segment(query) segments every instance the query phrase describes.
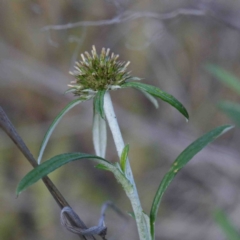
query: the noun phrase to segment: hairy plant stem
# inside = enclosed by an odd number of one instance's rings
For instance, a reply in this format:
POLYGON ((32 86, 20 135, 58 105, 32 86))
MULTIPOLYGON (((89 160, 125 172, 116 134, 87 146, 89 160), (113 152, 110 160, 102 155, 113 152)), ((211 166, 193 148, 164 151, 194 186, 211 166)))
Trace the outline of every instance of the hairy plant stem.
MULTIPOLYGON (((123 176, 120 174, 114 174, 117 179, 122 185, 127 195, 130 200, 134 213, 139 234, 140 240, 149 240, 151 239, 150 234, 148 230, 148 223, 146 223, 146 217, 143 212, 139 198, 136 186, 134 179, 129 161, 129 159, 127 159, 126 170, 126 177, 130 184, 123 184, 123 176)), ((114 141, 117 151, 119 158, 121 157, 122 152, 125 145, 122 136, 118 123, 114 110, 109 92, 106 92, 104 98, 104 110, 114 141)))

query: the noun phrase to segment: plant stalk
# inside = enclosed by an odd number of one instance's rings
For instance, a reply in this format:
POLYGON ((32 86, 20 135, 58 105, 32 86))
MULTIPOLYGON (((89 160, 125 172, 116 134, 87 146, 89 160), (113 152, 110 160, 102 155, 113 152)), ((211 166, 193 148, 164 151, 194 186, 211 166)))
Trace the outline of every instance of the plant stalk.
MULTIPOLYGON (((130 200, 134 213, 137 225, 140 240, 149 240, 151 239, 147 224, 144 215, 139 198, 136 186, 134 179, 129 161, 129 159, 127 159, 126 168, 126 178, 128 179, 132 186, 131 188, 124 188, 125 191, 127 195, 130 200)), ((125 146, 120 129, 118 123, 114 110, 109 92, 106 92, 104 96, 104 109, 105 115, 109 125, 114 141, 119 158, 120 159, 123 150, 125 146)), ((118 181, 122 182, 120 178, 122 177, 120 175, 118 181)), ((117 174, 115 177, 118 178, 117 174)))

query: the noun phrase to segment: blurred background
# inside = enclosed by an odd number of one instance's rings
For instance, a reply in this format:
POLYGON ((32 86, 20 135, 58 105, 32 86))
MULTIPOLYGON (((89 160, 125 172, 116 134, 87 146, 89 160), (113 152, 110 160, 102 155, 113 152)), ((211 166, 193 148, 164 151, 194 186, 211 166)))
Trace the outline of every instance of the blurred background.
MULTIPOLYGON (((214 64, 240 78, 240 1, 198 0, 147 1, 143 0, 72 0, 68 1, 26 0, 9 1, 4 0, 0 1, 0 103, 33 154, 36 158, 45 132, 53 119, 74 96, 64 93, 73 77, 67 73, 72 69, 81 52, 90 51, 94 44, 99 52, 103 46, 120 55, 120 60, 132 62, 128 68, 133 75, 145 79, 141 82, 154 85, 171 94, 184 104, 190 115, 189 123, 170 105, 160 101, 158 110, 140 93, 132 89, 115 91, 111 93, 119 122, 125 142, 130 144, 130 159, 144 210, 149 213, 153 197, 162 178, 176 157, 194 140, 215 127, 232 122, 217 105, 223 99, 238 103, 240 98, 237 93, 220 82, 219 78, 206 69, 206 64, 214 64)), ((156 239, 163 240, 183 239, 188 240, 215 240, 228 239, 213 217, 216 208, 222 209, 236 228, 240 225, 240 169, 239 128, 237 127, 200 152, 177 176, 165 194, 159 213, 156 225, 156 239)), ((59 219, 60 210, 44 186, 40 181, 16 198, 15 191, 18 183, 32 168, 7 135, 0 128, 0 240, 31 239, 79 239, 76 235, 68 232, 61 227, 59 219)), ((126 196, 111 174, 94 168, 94 164, 88 161, 80 161, 66 165, 50 175, 50 177, 74 209, 88 226, 96 225, 100 214, 101 205, 109 199, 125 212, 131 212, 131 207, 126 196)), ((61 153, 74 151, 94 153, 91 135, 92 111, 92 101, 77 106, 64 117, 52 135, 44 156, 44 160, 61 153)), ((128 222, 109 209, 106 216, 106 223, 108 227, 108 239, 138 239, 136 227, 130 216, 128 222)), ((107 155, 108 160, 117 161, 116 151, 109 133, 107 155)))

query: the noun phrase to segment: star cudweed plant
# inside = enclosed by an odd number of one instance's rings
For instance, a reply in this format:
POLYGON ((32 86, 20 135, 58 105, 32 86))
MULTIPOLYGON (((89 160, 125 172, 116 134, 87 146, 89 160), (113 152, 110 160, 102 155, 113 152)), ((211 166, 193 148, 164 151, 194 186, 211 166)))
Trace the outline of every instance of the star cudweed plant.
MULTIPOLYGON (((188 120, 189 116, 187 111, 183 105, 174 97, 156 87, 146 84, 140 82, 140 78, 131 76, 127 69, 130 62, 125 63, 118 60, 119 56, 103 48, 99 56, 94 46, 93 47, 91 53, 81 54, 82 61, 76 62, 75 69, 71 74, 76 78, 68 85, 69 89, 65 92, 72 92, 76 98, 65 107, 54 120, 50 126, 43 140, 38 157, 38 167, 28 173, 20 182, 17 189, 18 194, 43 177, 61 166, 72 161, 83 159, 91 159, 97 163, 97 168, 113 172, 116 179, 121 185, 131 203, 137 227, 140 240, 155 240, 155 222, 163 194, 179 170, 183 167, 202 149, 208 144, 228 130, 233 127, 226 125, 218 127, 202 136, 187 147, 176 159, 160 183, 152 203, 149 215, 143 211, 134 179, 128 157, 129 145, 125 145, 122 136, 115 114, 110 96, 111 91, 128 88, 130 87, 139 90, 158 108, 156 97, 170 104, 175 108, 188 120), (92 131, 93 137, 93 142, 96 155, 92 155, 78 152, 72 153, 66 153, 55 156, 41 164, 41 160, 46 146, 53 131, 63 116, 72 108, 78 104, 93 98, 93 107, 94 111, 92 131), (106 126, 107 122, 112 133, 117 152, 120 162, 114 163, 105 159, 105 155, 107 143, 107 137, 106 126)), ((73 230, 74 233, 85 235, 86 232, 73 230)), ((90 234, 98 234, 99 232, 92 232, 90 234)), ((68 226, 68 230, 74 227, 68 226)))
POLYGON ((130 62, 126 62, 128 63, 117 61, 120 56, 113 53, 109 56, 110 49, 105 50, 105 48, 103 48, 100 55, 98 56, 95 48, 93 45, 92 54, 91 56, 88 52, 85 52, 85 56, 81 53, 82 61, 76 63, 75 67, 75 71, 70 72, 75 78, 71 85, 67 85, 70 87, 69 91, 72 91, 75 95, 80 96, 90 96, 96 94, 98 91, 115 89, 120 88, 122 84, 129 80, 140 80, 139 78, 135 78, 131 77, 130 73, 125 71, 130 62))

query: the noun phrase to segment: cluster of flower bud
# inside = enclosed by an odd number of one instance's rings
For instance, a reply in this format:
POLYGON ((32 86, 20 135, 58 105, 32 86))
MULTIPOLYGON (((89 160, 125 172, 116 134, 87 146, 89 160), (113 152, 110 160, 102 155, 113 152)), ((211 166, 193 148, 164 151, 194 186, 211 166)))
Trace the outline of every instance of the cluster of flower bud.
POLYGON ((114 54, 115 53, 110 54, 110 49, 105 50, 104 47, 98 56, 95 46, 93 45, 91 53, 85 52, 85 54, 81 54, 82 61, 76 62, 74 71, 69 73, 75 77, 75 80, 68 85, 71 88, 67 91, 70 91, 79 96, 87 96, 92 95, 94 96, 97 91, 102 90, 110 90, 114 89, 121 88, 121 85, 132 78, 129 72, 126 71, 127 67, 130 63, 121 62, 117 60, 119 56, 114 54))

